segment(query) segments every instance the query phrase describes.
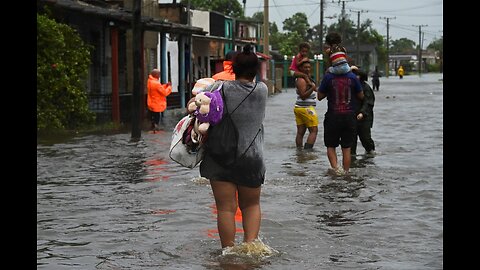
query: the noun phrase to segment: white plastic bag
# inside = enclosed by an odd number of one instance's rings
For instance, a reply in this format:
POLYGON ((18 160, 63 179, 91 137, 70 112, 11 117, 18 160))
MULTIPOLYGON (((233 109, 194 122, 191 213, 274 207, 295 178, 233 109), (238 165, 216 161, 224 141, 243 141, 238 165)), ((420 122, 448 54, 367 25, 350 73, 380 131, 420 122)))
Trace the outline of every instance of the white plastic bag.
MULTIPOLYGON (((183 137, 185 132, 187 132, 189 126, 195 122, 196 118, 192 115, 187 115, 180 120, 176 125, 173 131, 171 144, 170 147, 169 157, 174 161, 178 163, 184 167, 191 168, 191 169, 195 167, 202 161, 204 154, 205 150, 202 143, 192 144, 195 146, 188 145, 183 143, 183 137)), ((185 136, 192 136, 189 134, 185 134, 185 136)))

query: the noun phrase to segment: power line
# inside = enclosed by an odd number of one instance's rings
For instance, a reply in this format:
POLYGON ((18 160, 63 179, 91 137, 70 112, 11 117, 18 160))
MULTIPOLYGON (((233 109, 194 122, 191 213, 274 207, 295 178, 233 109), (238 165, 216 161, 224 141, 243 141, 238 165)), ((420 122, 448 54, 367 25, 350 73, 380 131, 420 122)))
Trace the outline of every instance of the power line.
POLYGON ((421 76, 422 60, 422 34, 421 30, 422 26, 429 26, 427 25, 413 25, 411 26, 418 27, 419 31, 419 38, 418 55, 418 72, 419 76, 421 76))
POLYGON ((359 50, 360 42, 360 13, 365 13, 369 11, 361 10, 354 10, 350 9, 351 12, 357 12, 357 33, 356 48, 357 52, 356 53, 356 64, 359 65, 360 65, 360 48, 359 50))

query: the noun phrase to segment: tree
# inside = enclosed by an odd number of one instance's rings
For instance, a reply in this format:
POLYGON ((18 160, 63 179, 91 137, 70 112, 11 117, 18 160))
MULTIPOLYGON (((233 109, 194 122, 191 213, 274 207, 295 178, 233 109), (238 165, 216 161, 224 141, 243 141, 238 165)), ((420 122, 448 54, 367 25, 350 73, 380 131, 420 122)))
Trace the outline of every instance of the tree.
POLYGON ((255 20, 256 21, 263 22, 263 20, 264 16, 262 11, 258 12, 256 12, 252 15, 251 19, 255 20))
POLYGON ((340 20, 336 23, 331 24, 328 28, 327 33, 331 32, 335 32, 339 33, 342 37, 342 43, 345 44, 355 44, 356 41, 357 29, 356 23, 355 23, 348 18, 344 20, 338 19, 340 20))
MULTIPOLYGON (((274 50, 279 50, 280 46, 280 42, 283 36, 279 31, 277 26, 275 22, 269 22, 269 44, 272 48, 274 50)), ((255 12, 250 19, 263 23, 263 12, 255 12)))
POLYGON ((67 128, 71 129, 94 123, 95 118, 95 114, 88 109, 88 100, 83 82, 87 75, 90 62, 90 47, 84 44, 76 31, 69 26, 64 24, 58 23, 44 15, 37 14, 37 130, 63 129, 67 128))
POLYGON ((306 14, 301 12, 298 12, 291 16, 293 17, 288 18, 283 21, 283 30, 285 30, 289 32, 295 32, 299 34, 300 36, 305 37, 307 36, 308 29, 310 28, 306 14))
POLYGON ((230 16, 240 18, 244 17, 243 14, 243 9, 238 0, 188 0, 182 0, 181 3, 187 5, 189 1, 190 1, 192 8, 197 9, 202 9, 215 11, 230 16))
POLYGON ((289 33, 280 33, 281 37, 280 39, 279 48, 281 55, 285 55, 292 56, 296 55, 298 52, 298 44, 304 41, 304 37, 300 36, 297 32, 291 32, 289 33))
MULTIPOLYGON (((322 53, 322 49, 320 47, 320 24, 318 24, 307 30, 307 40, 310 42, 311 46, 311 50, 314 54, 318 54, 322 53)), ((324 25, 324 29, 323 33, 326 33, 326 28, 324 25)))
POLYGON ((443 55, 443 35, 440 39, 436 39, 436 37, 427 47, 427 49, 433 49, 433 50, 441 52, 443 55))
POLYGON ((393 53, 410 53, 415 52, 416 43, 413 41, 409 39, 405 38, 401 38, 397 40, 392 40, 390 48, 390 52, 393 53))
POLYGON ((428 45, 427 49, 429 49, 434 50, 437 57, 437 60, 435 64, 428 67, 428 70, 433 71, 438 71, 443 72, 443 36, 439 39, 435 39, 428 45))

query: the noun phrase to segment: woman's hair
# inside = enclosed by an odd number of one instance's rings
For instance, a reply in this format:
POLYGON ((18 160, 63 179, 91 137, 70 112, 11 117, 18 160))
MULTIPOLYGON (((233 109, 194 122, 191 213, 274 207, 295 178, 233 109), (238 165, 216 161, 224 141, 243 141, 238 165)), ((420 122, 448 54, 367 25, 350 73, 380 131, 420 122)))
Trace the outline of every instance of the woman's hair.
POLYGON ((257 75, 259 68, 259 63, 257 55, 252 51, 252 45, 248 44, 244 46, 242 52, 237 53, 234 57, 233 62, 233 71, 237 77, 243 77, 249 79, 253 79, 257 75))

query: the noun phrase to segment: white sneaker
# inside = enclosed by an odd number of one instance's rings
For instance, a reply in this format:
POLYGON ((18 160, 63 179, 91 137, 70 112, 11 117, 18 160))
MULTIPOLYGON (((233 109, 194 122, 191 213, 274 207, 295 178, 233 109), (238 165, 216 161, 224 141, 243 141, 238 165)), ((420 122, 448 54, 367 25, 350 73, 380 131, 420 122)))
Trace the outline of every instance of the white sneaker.
POLYGON ((341 176, 346 174, 346 173, 342 167, 339 167, 335 169, 335 172, 337 176, 341 176))
POLYGON ((337 167, 339 168, 330 168, 328 169, 328 173, 332 175, 339 176, 345 175, 346 173, 343 169, 342 167, 337 167))

